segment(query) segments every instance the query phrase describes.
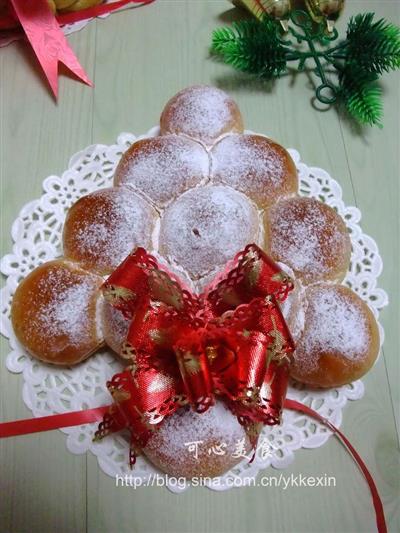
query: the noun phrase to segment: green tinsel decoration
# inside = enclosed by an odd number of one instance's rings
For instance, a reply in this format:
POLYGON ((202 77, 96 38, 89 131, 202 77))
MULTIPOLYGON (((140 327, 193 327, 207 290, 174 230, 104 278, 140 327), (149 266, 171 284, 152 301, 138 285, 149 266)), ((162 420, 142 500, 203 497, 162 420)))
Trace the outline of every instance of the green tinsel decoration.
POLYGON ((346 39, 335 46, 330 44, 339 37, 336 29, 331 33, 327 33, 324 24, 315 24, 306 12, 297 10, 291 13, 290 18, 293 24, 289 28, 289 34, 285 36, 280 25, 266 14, 262 21, 250 19, 234 23, 232 27, 216 29, 212 37, 212 52, 226 63, 241 71, 249 73, 266 80, 277 78, 286 71, 288 62, 298 61, 298 70, 304 70, 307 59, 313 59, 315 63, 314 73, 322 80, 316 91, 316 98, 326 104, 331 104, 339 100, 343 102, 351 116, 360 123, 380 126, 383 113, 382 92, 377 82, 382 73, 400 68, 400 28, 382 19, 374 22, 374 13, 360 14, 351 18, 348 24, 346 39), (308 45, 308 51, 302 51, 289 40, 290 35, 295 37, 298 45, 305 41, 308 45), (333 81, 328 75, 326 66, 331 72, 333 67, 337 73, 337 81, 333 81), (301 28, 302 33, 298 32, 295 27, 301 28))

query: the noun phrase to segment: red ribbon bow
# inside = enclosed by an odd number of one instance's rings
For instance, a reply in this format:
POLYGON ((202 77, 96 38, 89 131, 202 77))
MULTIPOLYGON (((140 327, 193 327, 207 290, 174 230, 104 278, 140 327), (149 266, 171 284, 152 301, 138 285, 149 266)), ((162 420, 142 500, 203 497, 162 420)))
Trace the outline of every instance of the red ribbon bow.
POLYGON ((343 433, 311 408, 296 401, 285 398, 288 376, 289 357, 294 346, 275 300, 283 301, 292 287, 292 281, 255 245, 250 245, 240 253, 222 275, 200 296, 194 296, 158 266, 156 260, 140 248, 125 260, 106 282, 104 288, 106 298, 133 320, 128 335, 123 355, 133 358, 134 363, 132 367, 117 375, 107 384, 114 400, 114 405, 32 419, 0 423, 0 438, 89 423, 103 418, 96 435, 99 439, 110 432, 128 427, 132 432, 131 465, 135 460, 134 444, 144 445, 158 423, 185 403, 190 403, 198 410, 205 410, 211 405, 215 394, 221 395, 243 424, 256 425, 252 434, 254 447, 257 442, 257 423, 278 424, 282 406, 308 415, 325 424, 342 442, 359 466, 370 488, 376 516, 378 533, 387 533, 383 506, 376 485, 364 462, 343 433))
POLYGON ((295 347, 277 302, 284 300, 293 286, 291 279, 255 245, 249 245, 235 257, 224 273, 217 277, 201 295, 193 295, 168 273, 160 268, 156 260, 141 247, 128 257, 106 281, 103 288, 105 298, 132 321, 121 355, 132 360, 132 365, 120 374, 115 375, 107 385, 113 397, 115 405, 100 424, 97 438, 127 426, 131 430, 133 448, 144 446, 157 425, 183 405, 189 404, 198 412, 204 412, 214 403, 216 395, 221 396, 242 424, 253 430, 253 445, 258 441, 255 429, 259 424, 278 425, 287 388, 290 354, 295 347))

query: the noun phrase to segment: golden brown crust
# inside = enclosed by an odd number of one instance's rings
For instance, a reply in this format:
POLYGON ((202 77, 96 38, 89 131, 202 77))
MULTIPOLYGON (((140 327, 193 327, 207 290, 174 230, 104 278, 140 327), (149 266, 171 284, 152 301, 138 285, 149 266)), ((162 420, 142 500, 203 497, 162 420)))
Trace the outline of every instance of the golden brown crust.
POLYGON ((367 304, 356 294, 346 286, 321 283, 307 287, 305 294, 305 314, 304 331, 297 344, 294 360, 291 370, 292 377, 301 382, 311 386, 327 388, 340 386, 351 382, 362 377, 373 365, 379 353, 379 330, 375 319, 367 304))
POLYGON ((205 144, 210 145, 221 136, 227 133, 243 133, 243 120, 239 109, 235 101, 228 95, 218 88, 202 85, 198 85, 186 88, 179 92, 168 101, 160 117, 160 129, 161 135, 172 133, 185 135, 199 140, 205 144))
POLYGON ((227 135, 215 144, 211 150, 212 160, 212 179, 214 183, 226 184, 242 192, 252 199, 261 208, 265 208, 276 202, 279 198, 296 194, 298 189, 297 169, 288 151, 277 143, 261 135, 227 135))
POLYGON ((350 263, 351 247, 350 237, 346 226, 343 220, 332 207, 313 198, 295 197, 280 200, 266 211, 264 219, 266 250, 274 260, 287 264, 304 284, 308 284, 320 281, 342 281, 346 274, 350 263))
POLYGON ((100 347, 104 341, 97 328, 96 314, 102 278, 83 270, 69 261, 61 259, 45 263, 34 270, 19 284, 12 302, 11 319, 16 336, 32 356, 44 362, 60 365, 73 365, 85 359, 100 347))

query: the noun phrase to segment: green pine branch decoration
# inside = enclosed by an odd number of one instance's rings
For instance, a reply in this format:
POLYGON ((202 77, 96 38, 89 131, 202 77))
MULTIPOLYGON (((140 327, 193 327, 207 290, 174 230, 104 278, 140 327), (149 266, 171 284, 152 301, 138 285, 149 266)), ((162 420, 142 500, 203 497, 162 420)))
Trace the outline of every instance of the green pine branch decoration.
POLYGON ((304 70, 308 60, 312 59, 315 65, 314 72, 320 79, 320 83, 316 89, 316 98, 327 105, 339 101, 343 102, 351 116, 361 124, 377 125, 381 127, 383 113, 382 92, 377 82, 382 74, 400 68, 400 28, 382 19, 374 21, 374 13, 360 14, 351 18, 348 24, 346 39, 335 46, 331 44, 339 37, 336 28, 331 34, 326 33, 324 23, 316 25, 305 11, 296 10, 290 14, 291 23, 288 35, 283 34, 281 26, 274 20, 266 15, 261 22, 255 19, 244 20, 233 24, 231 28, 221 28, 214 30, 212 38, 212 53, 237 70, 268 80, 277 78, 286 71, 289 62, 298 61, 297 70, 304 70), (308 51, 303 51, 299 45, 305 41, 308 45, 308 51), (337 75, 334 81, 328 73, 333 68, 337 75), (289 38, 296 38, 296 46, 289 38))
POLYGON ((381 74, 400 67, 400 29, 392 24, 388 23, 383 19, 373 22, 374 13, 367 13, 358 15, 350 20, 347 31, 346 57, 347 61, 352 61, 366 71, 381 74))
POLYGON ((239 23, 234 23, 233 28, 222 28, 215 31, 213 37, 213 50, 224 58, 225 62, 242 71, 251 73, 266 79, 271 79, 277 77, 286 70, 286 49, 282 44, 279 34, 276 30, 276 25, 275 21, 269 18, 265 18, 261 23, 255 20, 245 20, 239 23))

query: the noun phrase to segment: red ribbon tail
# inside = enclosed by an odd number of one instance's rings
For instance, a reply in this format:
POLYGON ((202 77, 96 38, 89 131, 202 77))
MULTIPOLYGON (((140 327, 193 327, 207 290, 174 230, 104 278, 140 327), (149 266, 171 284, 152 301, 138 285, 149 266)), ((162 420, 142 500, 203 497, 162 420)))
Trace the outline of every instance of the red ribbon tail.
POLYGON ((2 423, 0 423, 0 438, 11 437, 63 428, 91 423, 100 421, 105 413, 108 411, 110 406, 104 406, 85 410, 52 415, 41 417, 2 423))
POLYGON ((362 472, 368 484, 371 493, 376 516, 377 529, 379 533, 387 533, 387 529, 384 512, 383 505, 374 481, 367 467, 360 456, 344 434, 329 421, 307 406, 294 400, 286 399, 283 407, 305 413, 309 416, 314 418, 326 425, 338 438, 351 455, 358 465, 362 472))
MULTIPOLYGON (((95 408, 67 413, 52 415, 36 418, 3 423, 0 423, 0 438, 10 437, 68 427, 100 421, 109 410, 111 406, 104 406, 95 408)), ((357 452, 344 434, 330 422, 315 411, 307 406, 294 400, 286 399, 284 403, 284 408, 295 410, 304 413, 309 416, 316 419, 326 425, 339 439, 349 452, 356 462, 364 475, 369 487, 371 493, 376 516, 376 521, 378 533, 387 533, 387 528, 384 514, 383 505, 374 481, 367 467, 357 452)), ((135 454, 131 452, 130 458, 131 464, 134 460, 135 454)))
POLYGON ((58 93, 58 63, 62 62, 72 73, 89 86, 93 85, 69 45, 55 17, 51 11, 46 0, 35 0, 35 2, 28 2, 25 0, 11 0, 11 3, 29 41, 46 76, 53 92, 56 98, 58 93))

